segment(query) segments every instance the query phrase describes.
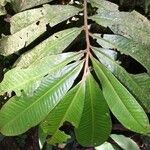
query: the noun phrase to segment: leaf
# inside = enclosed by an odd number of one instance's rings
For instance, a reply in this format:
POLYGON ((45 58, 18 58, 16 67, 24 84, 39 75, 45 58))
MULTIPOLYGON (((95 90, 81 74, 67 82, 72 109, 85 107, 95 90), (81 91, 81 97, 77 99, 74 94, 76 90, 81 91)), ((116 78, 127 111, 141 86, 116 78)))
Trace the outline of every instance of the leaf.
POLYGON ((28 11, 17 14, 16 18, 15 15, 12 20, 11 19, 13 25, 11 31, 13 34, 12 35, 3 37, 0 41, 0 44, 1 54, 6 56, 18 51, 19 50, 27 46, 32 43, 35 39, 45 32, 47 27, 45 26, 48 24, 51 26, 53 26, 63 21, 64 21, 70 17, 73 16, 78 13, 80 9, 76 8, 72 6, 68 6, 54 5, 53 6, 49 5, 45 5, 41 8, 38 8, 34 10, 28 10, 28 11), (58 14, 61 14, 62 12, 63 16, 58 14), (33 18, 31 17, 32 15, 33 12, 33 18), (37 17, 38 15, 39 17, 39 18, 37 17), (37 15, 36 13, 37 11, 37 15))
POLYGON ((40 150, 42 150, 44 145, 46 141, 47 134, 45 134, 45 131, 44 133, 42 129, 39 125, 38 132, 38 141, 40 150))
POLYGON ((114 148, 113 145, 108 142, 105 142, 105 143, 99 146, 95 147, 95 150, 119 150, 119 148, 114 148))
MULTIPOLYGON (((149 113, 150 109, 149 107, 150 103, 150 89, 146 88, 144 85, 145 84, 144 82, 142 87, 138 82, 137 82, 135 77, 127 72, 124 68, 120 66, 118 62, 116 60, 116 52, 112 50, 102 48, 98 48, 94 47, 92 48, 95 54, 102 64, 106 66, 117 78, 125 87, 127 87, 130 92, 137 98, 138 102, 140 102, 141 103, 143 107, 148 108, 146 109, 149 113)), ((147 75, 145 79, 145 82, 147 82, 147 86, 149 86, 150 82, 147 81, 150 80, 149 76, 147 75)), ((144 77, 143 75, 143 79, 144 81, 144 77)))
POLYGON ((82 81, 67 93, 66 95, 50 114, 48 116, 42 124, 42 129, 49 135, 51 135, 51 137, 47 140, 49 144, 64 143, 70 136, 65 134, 64 132, 59 130, 59 129, 63 124, 65 121, 69 122, 76 128, 78 127, 82 112, 84 103, 85 95, 85 88, 84 81, 82 81))
POLYGON ((118 11, 118 6, 116 4, 103 0, 88 0, 92 5, 93 7, 97 7, 98 8, 98 12, 103 11, 101 10, 105 11, 103 10, 107 11, 105 10, 110 11, 118 11))
POLYGON ((16 97, 18 96, 13 97, 4 105, 0 111, 0 130, 2 134, 8 136, 12 136, 24 133, 26 131, 30 128, 40 123, 50 112, 59 102, 67 92, 73 84, 76 78, 81 70, 83 64, 81 64, 74 68, 63 76, 59 78, 50 75, 45 78, 38 89, 37 89, 35 93, 32 97, 28 97, 25 95, 20 96, 22 97, 16 97))
POLYGON ((28 27, 28 30, 32 24, 36 24, 38 26, 40 25, 41 21, 45 20, 45 25, 48 24, 51 26, 51 27, 56 25, 61 22, 66 20, 71 17, 77 14, 80 10, 80 9, 73 6, 67 5, 51 5, 45 4, 47 5, 43 5, 43 7, 38 8, 29 10, 19 13, 15 15, 11 18, 11 33, 13 34, 23 29, 28 27), (63 14, 63 16, 61 15, 59 14, 63 14))
POLYGON ((132 76, 139 85, 140 86, 145 90, 148 92, 149 92, 147 95, 150 93, 150 76, 148 74, 144 73, 141 74, 133 75, 132 76))
POLYGON ((5 37, 1 38, 0 43, 0 50, 1 48, 0 54, 6 56, 18 51, 19 50, 27 46, 31 43, 44 32, 46 31, 46 24, 45 20, 42 20, 39 25, 35 25, 37 24, 35 23, 26 28, 23 28, 21 31, 17 32, 14 34, 7 36, 3 36, 5 37))
POLYGON ((0 0, 0 4, 1 6, 5 6, 6 2, 6 0, 0 0))
POLYGON ((32 86, 33 88, 36 84, 36 83, 38 84, 41 79, 46 75, 48 74, 52 75, 56 75, 57 71, 58 72, 66 65, 70 62, 81 58, 83 54, 81 52, 75 53, 77 52, 68 52, 70 53, 66 53, 55 55, 53 55, 47 56, 42 59, 35 65, 30 67, 26 69, 22 69, 18 67, 13 69, 12 69, 6 73, 3 80, 0 84, 0 91, 1 95, 2 93, 14 91, 17 95, 19 95, 21 94, 21 90, 24 90, 26 94, 32 86))
POLYGON ((17 67, 25 68, 31 65, 32 64, 36 64, 41 58, 51 54, 57 54, 62 52, 77 36, 81 31, 81 29, 79 28, 73 28, 65 30, 56 33, 50 37, 46 40, 42 42, 38 45, 29 51, 23 54, 17 61, 14 66, 19 66, 17 67))
POLYGON ((145 94, 145 101, 144 99, 140 102, 143 102, 145 107, 148 112, 150 112, 150 76, 145 73, 141 74, 135 75, 132 75, 132 77, 137 84, 142 88, 145 94))
POLYGON ((35 0, 37 1, 29 0, 22 0, 24 1, 20 0, 22 1, 18 0, 10 0, 10 2, 16 12, 23 11, 23 10, 31 8, 36 6, 41 5, 45 3, 51 2, 53 0, 35 0))
POLYGON ((111 134, 110 137, 124 150, 140 150, 140 148, 138 146, 133 140, 122 135, 111 134))
POLYGON ((0 5, 0 16, 7 14, 6 13, 6 11, 4 7, 0 5))
POLYGON ((77 141, 83 146, 94 146, 99 145, 105 142, 108 138, 111 131, 111 121, 110 119, 108 106, 98 85, 91 74, 89 72, 86 78, 86 91, 85 102, 83 111, 80 123, 78 128, 76 129, 75 130, 77 141))
POLYGON ((135 132, 142 133, 146 133, 150 132, 150 128, 149 121, 142 107, 138 104, 136 100, 130 93, 115 77, 111 72, 106 69, 103 65, 93 58, 92 57, 92 61, 94 68, 94 69, 102 85, 103 91, 104 96, 110 109, 116 118, 127 128, 135 132))
POLYGON ((93 0, 95 1, 97 5, 96 7, 98 8, 97 13, 96 15, 90 17, 90 19, 94 20, 95 21, 99 24, 103 26, 108 27, 116 34, 119 34, 138 42, 142 43, 143 44, 149 45, 150 37, 150 22, 147 18, 135 11, 129 12, 119 12, 119 10, 117 10, 113 3, 107 2, 100 3, 98 0, 93 0), (107 4, 110 8, 111 6, 111 9, 106 9, 107 4))
POLYGON ((104 35, 103 39, 102 37, 101 39, 100 35, 96 34, 92 36, 97 39, 97 41, 103 48, 107 48, 116 49, 122 53, 127 54, 125 55, 129 55, 135 59, 139 62, 146 68, 149 73, 150 73, 150 59, 149 61, 150 55, 150 48, 146 46, 141 44, 141 43, 134 42, 132 39, 126 38, 122 36, 116 35, 104 35), (144 60, 146 59, 147 61, 144 60))

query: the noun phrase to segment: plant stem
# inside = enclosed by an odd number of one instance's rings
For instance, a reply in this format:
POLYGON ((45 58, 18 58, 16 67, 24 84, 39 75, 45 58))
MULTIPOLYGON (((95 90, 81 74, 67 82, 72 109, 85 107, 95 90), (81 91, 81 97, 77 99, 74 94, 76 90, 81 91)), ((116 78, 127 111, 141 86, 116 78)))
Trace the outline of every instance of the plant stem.
POLYGON ((89 63, 90 51, 90 41, 89 36, 88 21, 88 16, 87 12, 88 14, 87 9, 87 0, 84 0, 84 28, 86 39, 86 52, 85 61, 84 70, 83 77, 84 79, 89 69, 89 65, 88 67, 89 63))

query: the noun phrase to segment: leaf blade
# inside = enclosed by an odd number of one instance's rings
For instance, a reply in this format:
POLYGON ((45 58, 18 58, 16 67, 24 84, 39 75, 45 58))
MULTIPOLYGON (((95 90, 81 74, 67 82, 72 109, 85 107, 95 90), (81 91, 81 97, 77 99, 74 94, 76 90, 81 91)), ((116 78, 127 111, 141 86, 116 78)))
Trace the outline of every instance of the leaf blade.
POLYGON ((108 138, 111 131, 111 123, 109 114, 109 110, 106 102, 98 85, 91 74, 89 72, 88 75, 86 77, 86 94, 84 107, 83 112, 79 126, 75 131, 76 137, 79 143, 83 146, 94 146, 99 145, 106 141, 108 138))
POLYGON ((48 116, 42 124, 42 127, 45 132, 49 135, 51 135, 51 137, 47 140, 49 144, 53 144, 65 142, 69 137, 68 135, 58 129, 63 125, 63 124, 65 121, 69 122, 76 128, 77 128, 80 120, 83 107, 84 103, 85 87, 85 83, 81 81, 81 82, 68 92, 66 96, 64 97, 60 103, 48 116))
POLYGON ((96 59, 92 58, 92 62, 96 73, 101 82, 103 90, 103 93, 108 105, 112 112, 119 121, 127 128, 135 132, 142 133, 146 133, 150 132, 150 127, 148 118, 143 109, 137 102, 133 96, 127 90, 110 72, 99 63, 96 59), (125 119, 128 118, 128 120, 125 119))
POLYGON ((138 146, 133 140, 122 135, 111 134, 110 136, 122 149, 127 150, 131 149, 134 150, 140 150, 138 146))
POLYGON ((146 74, 140 77, 140 75, 136 78, 135 76, 130 74, 122 67, 119 64, 116 60, 116 56, 116 52, 113 51, 108 49, 99 48, 93 47, 93 50, 95 54, 99 60, 103 65, 107 67, 107 69, 111 71, 124 86, 128 88, 128 89, 137 99, 148 112, 150 111, 149 105, 150 95, 150 91, 148 86, 150 82, 149 83, 150 78, 149 78, 148 74, 146 74), (113 56, 114 54, 113 58, 112 58, 108 56, 112 53, 113 56), (143 81, 140 80, 143 79, 143 81))
POLYGON ((23 133, 29 129, 30 128, 36 125, 43 120, 54 107, 58 104, 60 100, 66 93, 70 88, 74 82, 74 81, 78 75, 81 69, 83 64, 82 63, 73 69, 62 77, 61 78, 57 78, 49 76, 44 80, 34 95, 31 97, 24 96, 20 97, 14 97, 5 104, 0 111, 0 130, 2 134, 7 135, 17 135, 23 133))

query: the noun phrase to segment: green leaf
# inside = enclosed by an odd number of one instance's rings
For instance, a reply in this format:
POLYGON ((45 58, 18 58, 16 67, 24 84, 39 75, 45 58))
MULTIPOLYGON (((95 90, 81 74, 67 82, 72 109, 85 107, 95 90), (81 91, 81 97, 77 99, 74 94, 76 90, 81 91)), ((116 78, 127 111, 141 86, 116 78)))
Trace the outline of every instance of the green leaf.
POLYGON ((111 121, 110 119, 108 106, 98 85, 91 74, 89 72, 86 78, 86 91, 85 102, 83 111, 80 123, 78 128, 76 130, 75 128, 76 137, 79 143, 83 146, 94 146, 99 145, 105 142, 108 138, 111 131, 111 121))
POLYGON ((25 95, 20 96, 22 97, 16 97, 18 96, 13 97, 4 105, 0 111, 0 129, 1 133, 8 136, 12 136, 24 133, 26 131, 30 128, 40 123, 50 112, 59 102, 71 87, 73 85, 74 81, 78 75, 81 70, 83 63, 74 68, 63 76, 59 78, 50 75, 46 77, 45 78, 38 89, 36 91, 32 97, 29 97, 25 95))
POLYGON ((65 134, 64 132, 59 130, 59 129, 63 124, 65 121, 69 122, 76 128, 78 127, 82 112, 84 103, 85 95, 85 86, 84 81, 82 81, 67 93, 66 95, 61 101, 55 108, 48 116, 42 124, 42 128, 49 136, 50 134, 50 138, 47 140, 49 144, 64 143, 70 136, 65 134))
POLYGON ((40 150, 42 150, 44 145, 46 141, 47 135, 39 125, 38 132, 38 141, 40 150))
POLYGON ((11 19, 12 25, 11 32, 13 33, 12 35, 3 37, 0 41, 0 44, 1 54, 6 56, 18 51, 19 50, 29 45, 30 44, 43 33, 45 32, 47 27, 45 26, 48 25, 53 26, 63 21, 64 21, 72 16, 76 15, 76 14, 81 10, 75 7, 66 5, 67 6, 55 5, 44 5, 42 8, 38 8, 34 10, 28 10, 24 12, 17 14, 11 19), (63 16, 61 15, 59 14, 63 14, 63 16), (32 15, 33 13, 33 17, 32 15))
POLYGON ((142 88, 145 94, 145 101, 144 99, 140 102, 144 102, 143 103, 147 111, 150 112, 150 76, 148 74, 144 73, 142 74, 132 75, 132 77, 134 80, 139 86, 140 87, 142 88))
POLYGON ((115 59, 116 59, 116 52, 112 50, 102 48, 98 48, 94 47, 93 48, 95 54, 102 64, 106 66, 119 80, 125 87, 127 87, 130 92, 137 98, 138 102, 140 102, 141 103, 143 107, 145 107, 148 112, 150 111, 150 87, 148 87, 150 84, 150 78, 147 74, 144 76, 140 78, 143 79, 143 86, 139 83, 138 82, 135 76, 130 74, 122 67, 119 64, 115 59), (145 86, 146 84, 144 83, 147 83, 147 87, 145 86))
POLYGON ((125 55, 129 55, 135 59, 139 62, 146 68, 149 73, 150 73, 150 59, 149 61, 150 55, 150 49, 149 47, 144 45, 140 43, 134 42, 132 39, 123 37, 124 36, 116 35, 104 35, 103 39, 102 37, 101 39, 100 35, 96 34, 92 36, 96 38, 98 43, 104 48, 116 49, 122 53, 127 54, 125 55))
POLYGON ((16 12, 23 11, 23 10, 31 8, 36 6, 41 5, 45 3, 47 3, 52 1, 54 0, 35 0, 37 1, 31 0, 22 0, 24 1, 20 0, 10 0, 10 2, 16 12))
POLYGON ((95 147, 95 150, 120 150, 120 149, 115 147, 111 144, 109 142, 105 142, 105 143, 99 146, 95 147))
POLYGON ((72 28, 70 29, 64 30, 57 33, 56 33, 50 37, 46 40, 42 42, 38 45, 29 51, 23 54, 17 61, 14 66, 16 66, 20 67, 25 68, 34 63, 36 64, 41 58, 51 54, 57 54, 62 52, 77 36, 81 31, 81 29, 79 28, 72 28))
POLYGON ((94 0, 94 2, 96 2, 95 6, 98 8, 97 13, 96 15, 90 17, 90 19, 94 20, 95 21, 99 24, 103 26, 108 27, 116 34, 119 34, 132 39, 135 41, 149 45, 150 37, 150 22, 147 18, 135 11, 129 12, 120 12, 114 4, 107 1, 108 2, 104 2, 100 3, 98 0, 94 0), (108 6, 110 7, 105 7, 108 6))
POLYGON ((103 91, 104 96, 108 104, 110 109, 116 118, 127 128, 135 132, 142 133, 149 133, 150 131, 150 127, 148 118, 143 109, 138 103, 134 97, 131 94, 116 78, 113 74, 109 71, 100 63, 96 60, 97 59, 92 58, 92 62, 94 67, 94 69, 102 85, 103 91))
MULTIPOLYGON (((81 58, 83 54, 81 52, 75 53, 77 52, 70 52, 68 53, 64 53, 56 55, 53 55, 47 56, 42 59, 34 65, 33 65, 26 69, 22 69, 18 67, 12 69, 6 73, 3 80, 0 84, 0 93, 2 94, 6 92, 10 92, 14 91, 17 95, 20 95, 21 94, 21 90, 24 90, 26 94, 29 90, 29 89, 32 90, 33 87, 37 88, 41 80, 45 75, 49 74, 53 75, 60 71, 63 67, 69 63, 69 62, 77 60, 81 58)), ((31 93, 31 91, 29 92, 31 93)))
POLYGON ((140 148, 138 146, 133 140, 122 135, 111 134, 110 137, 124 150, 140 150, 140 148))

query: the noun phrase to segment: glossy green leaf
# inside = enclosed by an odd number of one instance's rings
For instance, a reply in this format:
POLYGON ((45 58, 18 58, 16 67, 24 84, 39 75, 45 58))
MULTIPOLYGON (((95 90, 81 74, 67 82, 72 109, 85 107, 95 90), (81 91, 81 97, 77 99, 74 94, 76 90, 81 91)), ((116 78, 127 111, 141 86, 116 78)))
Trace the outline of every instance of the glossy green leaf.
POLYGON ((42 42, 38 45, 29 51, 23 54, 17 61, 14 66, 19 66, 17 67, 25 68, 29 66, 34 63, 36 64, 41 58, 51 54, 58 54, 62 52, 77 36, 81 31, 81 29, 79 28, 73 28, 65 30, 56 33, 50 37, 46 40, 42 42))
POLYGON ((135 132, 142 133, 146 133, 150 132, 150 127, 148 118, 143 109, 138 103, 134 97, 131 94, 117 79, 113 74, 109 71, 99 62, 96 59, 92 58, 92 62, 94 67, 94 69, 102 85, 103 91, 104 96, 110 109, 116 118, 127 128, 135 132))
POLYGON ((111 121, 110 119, 108 106, 103 96, 102 92, 100 88, 96 82, 93 77, 89 72, 88 75, 86 77, 86 89, 85 102, 83 111, 81 119, 79 126, 75 131, 77 140, 82 146, 94 146, 99 145, 105 142, 108 138, 111 131, 111 121))
POLYGON ((148 87, 150 84, 150 79, 149 75, 145 75, 145 78, 143 75, 143 80, 146 80, 142 82, 143 86, 139 83, 138 84, 138 79, 133 75, 129 74, 124 68, 119 65, 119 62, 116 61, 116 57, 117 53, 115 51, 107 49, 101 48, 99 48, 93 47, 94 52, 97 57, 100 61, 104 65, 116 76, 123 85, 125 85, 132 94, 135 95, 135 96, 142 106, 146 108, 146 111, 150 112, 150 86, 148 89, 148 87), (147 85, 147 87, 144 86, 147 85), (148 84, 145 84, 146 83, 148 84))
POLYGON ((12 69, 6 73, 3 80, 0 84, 0 93, 10 92, 14 91, 17 95, 20 95, 21 94, 21 90, 24 90, 25 92, 26 93, 34 87, 37 88, 41 80, 44 76, 48 74, 53 75, 60 71, 63 67, 69 63, 69 62, 77 60, 81 58, 83 54, 80 52, 76 53, 70 52, 69 53, 65 53, 56 55, 53 55, 47 56, 42 59, 34 65, 26 69, 22 69, 18 67, 12 69))
POLYGON ((50 112, 59 102, 71 87, 73 85, 74 81, 78 75, 81 70, 83 64, 82 63, 75 68, 74 68, 63 76, 59 78, 59 77, 49 75, 49 76, 45 77, 45 78, 38 89, 36 91, 32 97, 29 97, 25 95, 23 95, 19 97, 15 96, 10 99, 2 108, 0 111, 0 129, 1 133, 5 135, 10 136, 21 134, 28 130, 30 128, 40 123, 50 112))
POLYGON ((135 59, 139 62, 146 68, 149 73, 150 73, 150 59, 149 61, 150 55, 150 49, 149 47, 144 45, 140 43, 134 42, 132 39, 123 37, 124 36, 116 35, 104 35, 104 36, 102 39, 100 35, 96 34, 92 36, 96 38, 98 43, 104 48, 116 49, 122 53, 128 55, 129 55, 135 59))
MULTIPOLYGON (((119 34, 132 39, 135 41, 143 43, 149 45, 150 37, 150 22, 147 18, 135 11, 129 12, 120 12, 117 8, 113 3, 107 1, 100 3, 99 0, 94 0, 95 4, 96 7, 98 8, 97 13, 97 14, 89 18, 95 21, 99 24, 103 26, 108 27, 116 34, 119 34), (111 8, 106 7, 107 5, 111 8)), ((105 0, 101 0, 103 1, 105 0)))
POLYGON ((122 135, 111 134, 110 137, 124 150, 140 150, 140 148, 138 146, 133 140, 122 135))
POLYGON ((84 81, 82 81, 67 93, 66 95, 61 101, 55 108, 48 116, 42 124, 42 127, 45 132, 49 135, 50 135, 50 138, 47 140, 49 144, 64 143, 70 136, 65 134, 64 132, 59 130, 59 129, 63 124, 65 121, 69 122, 76 128, 78 127, 82 112, 85 98, 85 85, 84 81))
POLYGON ((1 52, 0 52, 2 55, 6 55, 6 56, 18 51, 19 50, 29 45, 30 44, 38 37, 43 33, 45 32, 47 27, 45 26, 48 25, 53 26, 63 21, 64 21, 72 16, 76 15, 76 14, 81 10, 75 7, 66 5, 67 6, 57 5, 47 5, 49 4, 45 5, 41 8, 34 9, 32 10, 28 10, 24 12, 16 14, 11 20, 11 29, 12 35, 3 37, 0 41, 0 46, 1 52), (63 16, 61 15, 59 14, 63 14, 63 16), (32 15, 33 13, 33 17, 32 15))

